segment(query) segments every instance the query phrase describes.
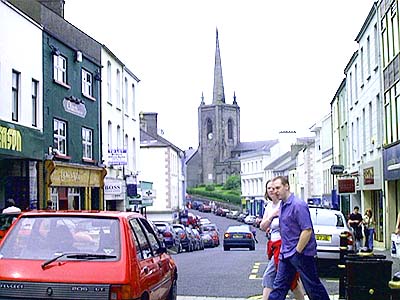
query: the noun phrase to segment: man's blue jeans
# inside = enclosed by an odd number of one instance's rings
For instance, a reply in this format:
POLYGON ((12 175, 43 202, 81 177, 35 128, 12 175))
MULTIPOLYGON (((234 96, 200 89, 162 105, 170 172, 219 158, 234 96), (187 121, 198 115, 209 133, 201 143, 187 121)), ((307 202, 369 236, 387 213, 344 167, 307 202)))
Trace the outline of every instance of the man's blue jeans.
POLYGON ((268 299, 271 300, 284 300, 290 288, 290 285, 295 275, 296 271, 300 272, 300 277, 303 285, 310 300, 328 300, 330 299, 325 288, 319 279, 317 270, 316 261, 313 256, 308 256, 298 253, 296 253, 292 256, 279 261, 277 275, 274 282, 274 288, 271 292, 268 299))

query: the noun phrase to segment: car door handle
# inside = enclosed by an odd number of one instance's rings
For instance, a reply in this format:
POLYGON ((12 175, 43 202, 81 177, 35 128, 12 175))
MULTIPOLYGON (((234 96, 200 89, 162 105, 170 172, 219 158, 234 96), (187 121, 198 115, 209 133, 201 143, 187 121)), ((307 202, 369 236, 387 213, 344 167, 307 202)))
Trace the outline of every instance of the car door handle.
POLYGON ((161 268, 163 264, 162 263, 160 260, 158 263, 159 268, 160 267, 161 268))
POLYGON ((143 267, 142 271, 144 274, 149 275, 153 273, 154 271, 155 270, 148 268, 150 267, 144 266, 146 267, 143 267))

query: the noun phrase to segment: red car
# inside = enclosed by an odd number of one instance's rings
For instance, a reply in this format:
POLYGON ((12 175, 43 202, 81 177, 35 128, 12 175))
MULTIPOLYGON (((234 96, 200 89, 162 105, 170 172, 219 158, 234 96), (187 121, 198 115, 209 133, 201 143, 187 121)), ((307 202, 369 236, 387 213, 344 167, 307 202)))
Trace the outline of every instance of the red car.
POLYGON ((149 222, 142 215, 131 212, 95 212, 33 211, 22 214, 11 227, 0 244, 0 287, 0 299, 142 299, 158 299, 177 300, 177 268, 174 261, 162 245, 149 222))

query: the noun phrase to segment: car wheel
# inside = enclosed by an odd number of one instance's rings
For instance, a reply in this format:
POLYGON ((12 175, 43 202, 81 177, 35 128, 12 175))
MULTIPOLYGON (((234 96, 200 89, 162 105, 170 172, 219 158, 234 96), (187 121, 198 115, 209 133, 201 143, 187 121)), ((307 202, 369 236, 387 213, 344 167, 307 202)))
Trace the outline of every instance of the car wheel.
POLYGON ((249 248, 250 251, 254 251, 255 249, 255 247, 253 246, 249 248))
POLYGON ((167 300, 177 300, 177 283, 175 278, 173 282, 170 290, 167 297, 167 300))
POLYGON ((224 247, 224 251, 229 251, 231 249, 229 247, 225 246, 224 247))

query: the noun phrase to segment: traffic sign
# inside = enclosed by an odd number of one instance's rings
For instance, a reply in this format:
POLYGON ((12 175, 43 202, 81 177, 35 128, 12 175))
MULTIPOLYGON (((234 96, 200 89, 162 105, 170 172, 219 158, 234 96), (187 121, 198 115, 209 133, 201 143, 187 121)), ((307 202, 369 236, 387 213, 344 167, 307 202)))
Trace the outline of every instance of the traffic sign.
POLYGON ((332 165, 331 168, 331 174, 335 175, 340 174, 342 174, 344 171, 344 166, 342 165, 332 165))

